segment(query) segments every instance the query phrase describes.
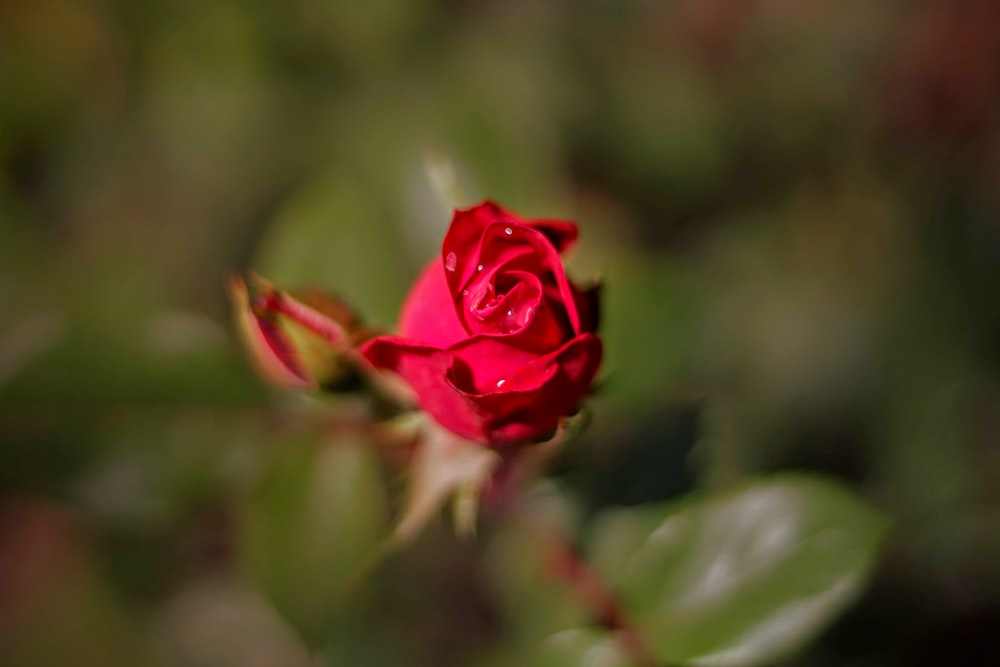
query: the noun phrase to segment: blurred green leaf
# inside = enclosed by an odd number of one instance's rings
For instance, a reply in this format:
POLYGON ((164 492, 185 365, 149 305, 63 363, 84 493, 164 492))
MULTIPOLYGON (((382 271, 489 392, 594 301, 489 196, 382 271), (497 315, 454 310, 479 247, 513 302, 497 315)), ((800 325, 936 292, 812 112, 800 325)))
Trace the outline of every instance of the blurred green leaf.
POLYGON ((629 667, 633 664, 625 655, 620 645, 612 633, 596 629, 575 629, 558 633, 546 639, 543 643, 538 654, 529 664, 533 667, 576 667, 583 665, 598 667, 629 667))
POLYGON ((192 311, 163 310, 147 315, 134 314, 127 323, 95 314, 89 320, 82 314, 68 317, 56 311, 42 311, 12 327, 0 327, 0 399, 12 403, 65 402, 100 402, 132 405, 147 402, 254 404, 264 397, 238 348, 215 319, 192 311))
POLYGON ((607 149, 624 168, 631 186, 636 183, 667 190, 675 201, 695 199, 717 189, 729 158, 724 129, 724 110, 709 80, 698 70, 667 59, 658 62, 642 57, 608 79, 613 88, 610 113, 604 131, 609 133, 607 149))
POLYGON ((623 411, 640 409, 649 402, 649 396, 661 394, 682 379, 690 366, 700 307, 690 280, 681 269, 654 258, 630 254, 617 257, 607 265, 608 279, 605 291, 602 331, 607 346, 609 377, 604 395, 613 407, 623 411))
POLYGON ((659 660, 731 667, 767 663, 800 647, 852 601, 865 582, 888 524, 884 516, 832 481, 804 475, 786 475, 755 481, 730 492, 671 505, 615 511, 600 518, 590 537, 591 556, 597 569, 621 596, 626 607, 636 617, 640 633, 659 660))
POLYGON ((320 641, 336 619, 351 590, 354 578, 385 536, 387 528, 387 506, 377 461, 373 452, 362 443, 348 440, 320 444, 292 443, 274 464, 258 495, 252 499, 247 513, 243 535, 244 554, 250 569, 266 596, 310 641, 320 641))
POLYGON ((261 243, 261 252, 253 268, 277 283, 289 287, 320 287, 341 295, 348 301, 361 306, 359 315, 383 325, 393 324, 407 284, 406 268, 399 262, 400 248, 396 241, 397 231, 369 192, 358 182, 333 169, 319 173, 303 185, 284 206, 261 243))

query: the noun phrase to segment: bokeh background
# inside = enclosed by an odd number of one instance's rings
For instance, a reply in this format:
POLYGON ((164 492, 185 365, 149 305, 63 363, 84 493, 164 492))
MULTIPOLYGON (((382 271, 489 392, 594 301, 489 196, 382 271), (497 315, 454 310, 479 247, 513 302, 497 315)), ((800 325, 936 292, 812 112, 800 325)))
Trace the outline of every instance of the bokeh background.
POLYGON ((663 3, 616 0, 331 1, 3 0, 0 4, 0 662, 6 665, 438 665, 499 664, 530 604, 509 604, 500 570, 527 557, 527 548, 482 550, 437 528, 382 569, 375 587, 342 624, 327 625, 325 575, 338 559, 337 531, 359 531, 390 502, 351 473, 371 465, 357 449, 329 449, 326 441, 364 438, 349 425, 359 406, 347 400, 322 408, 269 392, 250 372, 231 328, 225 285, 228 274, 252 267, 282 285, 324 285, 352 299, 373 323, 390 329, 409 282, 438 249, 452 200, 468 205, 488 196, 527 216, 575 218, 583 232, 570 271, 604 278, 607 358, 589 432, 554 468, 581 522, 604 506, 664 499, 772 469, 818 470, 840 479, 894 517, 894 529, 871 587, 849 613, 788 665, 996 665, 1000 660, 1000 6, 989 0, 674 0, 663 3), (315 414, 332 410, 340 429, 317 428, 315 414))

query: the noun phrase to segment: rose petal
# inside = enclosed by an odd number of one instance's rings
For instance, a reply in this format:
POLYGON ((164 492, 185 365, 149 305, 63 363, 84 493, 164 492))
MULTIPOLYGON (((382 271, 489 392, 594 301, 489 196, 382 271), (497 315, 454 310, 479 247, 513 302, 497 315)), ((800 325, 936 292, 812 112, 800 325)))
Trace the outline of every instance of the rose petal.
POLYGON ((581 333, 579 314, 577 308, 572 287, 567 277, 562 263, 557 251, 540 232, 528 229, 526 235, 539 252, 544 255, 546 264, 550 269, 560 295, 560 301, 564 307, 568 319, 574 333, 581 333))
POLYGON ((578 229, 577 225, 571 222, 567 221, 544 219, 527 221, 529 225, 535 228, 545 236, 552 244, 560 254, 566 253, 575 243, 578 237, 578 229))
POLYGON ((582 332, 596 332, 599 326, 600 320, 600 296, 603 288, 600 282, 595 283, 583 289, 571 284, 574 294, 574 298, 580 317, 580 326, 582 332))
POLYGON ((440 348, 446 348, 459 341, 466 339, 469 335, 469 331, 458 315, 445 275, 445 270, 440 260, 435 258, 423 271, 410 291, 403 306, 400 318, 400 334, 406 338, 440 348))
POLYGON ((509 334, 521 331, 531 324, 541 304, 542 296, 542 288, 536 276, 518 271, 516 275, 506 274, 515 283, 506 292, 498 294, 493 285, 485 285, 477 292, 472 290, 465 301, 468 313, 472 316, 466 320, 473 333, 492 333, 509 334))
POLYGON ((559 302, 553 303, 545 297, 545 292, 538 277, 534 274, 522 271, 511 271, 503 274, 495 285, 490 281, 473 286, 463 300, 463 307, 467 326, 473 334, 487 334, 519 337, 518 346, 542 353, 553 350, 574 334, 565 320, 564 310, 559 302), (509 288, 501 283, 511 284, 509 288))
POLYGON ((566 251, 575 243, 578 233, 577 226, 573 222, 548 219, 525 220, 488 200, 472 208, 455 210, 451 224, 442 246, 442 259, 449 272, 448 279, 452 292, 456 293, 472 279, 479 266, 484 234, 489 226, 496 225, 505 230, 509 227, 512 231, 518 227, 535 230, 555 250, 557 255, 566 251))
MULTIPOLYGON (((467 326, 471 332, 519 336, 518 346, 534 349, 540 353, 551 351, 575 335, 559 286, 550 282, 544 286, 536 271, 517 269, 506 270, 493 281, 482 287, 473 287, 464 301, 464 312, 467 326), (488 305, 484 308, 478 304, 485 298, 488 305)), ((550 273, 546 270, 543 275, 550 279, 550 273)), ((568 283, 571 290, 576 291, 572 283, 568 283)))
POLYGON ((531 323, 540 306, 543 289, 539 275, 547 276, 550 272, 540 260, 539 253, 529 244, 523 242, 515 245, 508 243, 500 244, 498 251, 482 257, 484 270, 476 273, 471 281, 457 294, 453 294, 462 319, 470 333, 488 333, 511 334, 523 329, 531 323))
POLYGON ((486 200, 478 205, 454 212, 456 220, 460 213, 463 218, 469 218, 481 225, 497 222, 525 225, 536 228, 547 237, 559 253, 564 253, 574 245, 578 236, 578 229, 576 224, 570 221, 551 219, 525 219, 505 209, 491 200, 486 200))
POLYGON ((460 293, 461 289, 471 281, 477 271, 479 253, 483 232, 488 224, 497 218, 499 207, 489 201, 468 209, 458 209, 454 211, 451 224, 442 245, 442 259, 447 272, 446 277, 452 294, 460 293))
POLYGON ((573 413, 590 388, 601 362, 603 348, 599 337, 589 333, 578 336, 551 354, 538 358, 516 371, 502 386, 499 392, 472 397, 480 413, 487 417, 483 429, 489 442, 495 445, 500 445, 539 440, 554 430, 561 418, 573 413))
POLYGON ((360 349, 362 355, 376 368, 391 371, 403 377, 416 392, 421 407, 444 427, 462 437, 479 442, 486 442, 484 427, 485 421, 476 404, 455 387, 450 378, 456 371, 456 360, 451 352, 403 339, 387 336, 383 336, 371 340, 360 349))
POLYGON ((554 284, 558 293, 555 303, 561 304, 574 334, 582 332, 573 291, 556 248, 542 232, 532 227, 512 222, 495 221, 484 225, 481 218, 474 215, 461 216, 458 211, 444 243, 447 265, 454 269, 446 272, 446 278, 457 308, 469 329, 473 329, 465 302, 467 294, 480 294, 484 291, 482 281, 494 279, 503 271, 520 270, 534 273, 547 284, 554 284), (478 248, 473 252, 474 230, 481 230, 478 248))
POLYGON ((517 347, 511 337, 486 335, 476 335, 452 347, 450 351, 462 362, 462 375, 455 375, 456 387, 470 394, 486 394, 498 391, 518 369, 522 368, 540 358, 537 353, 517 347))
POLYGON ((443 426, 461 436, 489 445, 504 445, 541 439, 555 428, 560 418, 572 413, 589 389, 601 361, 602 345, 598 337, 588 333, 578 336, 550 354, 520 363, 516 351, 511 349, 498 350, 502 339, 481 337, 472 343, 452 351, 441 350, 398 338, 380 337, 368 342, 360 351, 375 367, 399 373, 416 391, 422 408, 443 426), (467 389, 472 367, 462 359, 474 360, 478 354, 506 355, 504 363, 514 369, 498 389, 481 392, 467 389))

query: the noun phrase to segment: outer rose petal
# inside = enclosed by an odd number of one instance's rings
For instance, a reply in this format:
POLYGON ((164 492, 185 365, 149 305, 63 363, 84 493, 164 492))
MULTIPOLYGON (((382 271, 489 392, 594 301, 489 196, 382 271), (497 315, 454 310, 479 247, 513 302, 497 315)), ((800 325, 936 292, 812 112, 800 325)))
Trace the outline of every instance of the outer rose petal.
POLYGON ((550 219, 535 219, 527 220, 505 209, 493 201, 487 200, 478 205, 465 209, 455 211, 452 223, 460 219, 469 219, 481 227, 479 233, 469 232, 478 238, 482 227, 492 222, 499 222, 521 224, 536 228, 546 236, 560 254, 569 250, 576 241, 578 236, 578 228, 574 222, 550 219))
POLYGON ((578 228, 574 222, 549 219, 526 220, 503 208, 494 202, 487 200, 480 204, 466 209, 456 209, 444 241, 442 257, 446 262, 449 252, 454 252, 456 260, 455 275, 448 279, 465 284, 474 274, 477 263, 470 260, 478 258, 482 239, 487 227, 496 223, 513 226, 522 226, 538 231, 559 254, 566 252, 575 244, 578 236, 578 228))
POLYGON ((535 228, 546 236, 560 254, 566 253, 576 242, 578 235, 578 229, 575 223, 566 221, 543 219, 528 221, 528 224, 535 228))
POLYGON ((548 355, 539 358, 514 372, 498 392, 471 396, 485 420, 484 427, 487 442, 496 445, 512 444, 540 440, 553 431, 561 418, 574 412, 588 391, 600 365, 603 349, 600 339, 594 334, 582 334, 548 355))
POLYGON ((571 284, 580 318, 580 323, 581 331, 586 332, 596 332, 599 326, 600 320, 600 296, 603 288, 601 283, 597 282, 582 290, 578 287, 571 284))
POLYGON ((384 336, 373 339, 359 349, 362 354, 374 367, 395 372, 408 382, 417 395, 421 407, 441 425, 460 436, 478 442, 485 442, 482 416, 478 413, 477 406, 455 387, 449 378, 455 363, 454 356, 450 352, 399 338, 384 336))
POLYGON ((510 386, 504 387, 518 370, 538 360, 542 355, 532 351, 523 349, 514 344, 520 337, 480 335, 470 338, 454 346, 450 350, 462 364, 453 377, 458 388, 471 394, 484 394, 493 393, 499 390, 510 390, 510 386))
POLYGON ((450 292, 443 265, 440 259, 434 259, 422 272, 407 296, 400 317, 400 333, 403 337, 439 348, 446 348, 468 337, 469 333, 458 315, 450 292))
POLYGON ((556 427, 560 418, 573 412, 588 390, 599 367, 602 354, 602 343, 594 334, 582 334, 550 354, 536 358, 514 370, 499 390, 487 393, 463 390, 456 386, 456 375, 469 372, 458 355, 464 351, 450 352, 392 337, 380 337, 369 342, 360 350, 374 366, 400 373, 416 391, 422 408, 443 426, 463 437, 488 445, 506 445, 542 439, 556 427))

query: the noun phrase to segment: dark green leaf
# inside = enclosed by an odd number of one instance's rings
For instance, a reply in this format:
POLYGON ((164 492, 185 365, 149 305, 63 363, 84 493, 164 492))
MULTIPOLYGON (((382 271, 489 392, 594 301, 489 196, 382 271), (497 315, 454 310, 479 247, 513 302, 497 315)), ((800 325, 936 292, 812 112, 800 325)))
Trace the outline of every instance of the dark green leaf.
POLYGON ((637 620, 641 635, 657 657, 670 663, 681 662, 728 667, 765 664, 796 649, 818 632, 856 596, 864 584, 887 526, 886 518, 834 482, 804 475, 788 475, 755 481, 729 492, 672 505, 616 510, 600 518, 590 538, 592 561, 637 620))

